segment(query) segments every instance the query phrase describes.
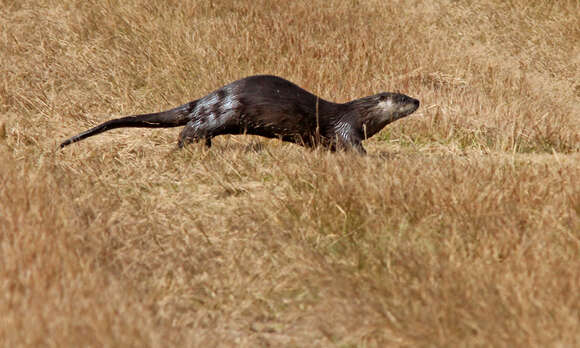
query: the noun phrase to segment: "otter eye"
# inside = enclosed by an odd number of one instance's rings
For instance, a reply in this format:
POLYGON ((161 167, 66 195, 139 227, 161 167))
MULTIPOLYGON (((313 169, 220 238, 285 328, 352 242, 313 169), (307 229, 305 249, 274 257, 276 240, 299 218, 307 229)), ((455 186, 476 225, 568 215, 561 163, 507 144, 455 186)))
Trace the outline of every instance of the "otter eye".
POLYGON ((399 103, 405 103, 407 102, 407 98, 406 96, 402 94, 398 94, 395 99, 399 103))

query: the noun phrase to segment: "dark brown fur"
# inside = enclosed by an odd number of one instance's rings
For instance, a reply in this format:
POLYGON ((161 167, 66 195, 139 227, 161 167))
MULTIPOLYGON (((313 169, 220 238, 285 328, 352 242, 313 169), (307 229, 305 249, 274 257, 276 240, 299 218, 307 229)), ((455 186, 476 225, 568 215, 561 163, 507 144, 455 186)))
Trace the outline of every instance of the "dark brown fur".
POLYGON ((78 141, 114 128, 131 127, 166 128, 186 125, 179 137, 178 144, 180 148, 186 144, 203 140, 207 146, 211 146, 211 139, 217 135, 228 134, 250 134, 279 139, 309 147, 321 145, 333 149, 353 149, 365 154, 361 141, 374 135, 389 123, 413 113, 419 107, 419 101, 399 93, 382 93, 341 104, 326 101, 288 81, 279 77, 266 75, 249 77, 236 81, 217 90, 202 98, 164 112, 124 117, 108 121, 80 134, 66 140, 60 146, 61 148, 78 141))

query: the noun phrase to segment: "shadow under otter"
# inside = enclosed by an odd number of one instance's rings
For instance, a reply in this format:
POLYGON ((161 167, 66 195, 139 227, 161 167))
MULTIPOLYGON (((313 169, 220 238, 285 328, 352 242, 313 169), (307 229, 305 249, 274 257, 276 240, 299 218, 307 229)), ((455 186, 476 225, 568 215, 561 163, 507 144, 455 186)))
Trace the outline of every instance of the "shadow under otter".
POLYGON ((258 75, 244 78, 231 83, 213 92, 202 98, 163 112, 130 116, 110 120, 66 140, 60 144, 61 148, 86 138, 112 129, 125 127, 164 128, 185 126, 178 139, 178 147, 194 142, 204 141, 207 146, 211 146, 211 139, 216 136, 226 134, 249 134, 278 139, 309 147, 322 146, 333 150, 342 149, 349 150, 353 149, 363 154, 366 152, 362 145, 362 141, 374 135, 388 124, 413 113, 419 107, 420 101, 403 94, 386 92, 354 100, 341 104, 327 101, 280 77, 265 75, 258 75))

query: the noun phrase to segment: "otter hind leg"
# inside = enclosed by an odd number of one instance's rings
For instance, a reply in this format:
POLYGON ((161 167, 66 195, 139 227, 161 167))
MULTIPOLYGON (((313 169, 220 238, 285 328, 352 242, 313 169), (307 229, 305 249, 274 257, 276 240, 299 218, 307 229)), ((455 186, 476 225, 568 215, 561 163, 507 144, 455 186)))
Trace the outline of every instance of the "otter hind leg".
POLYGON ((183 129, 178 138, 178 147, 181 148, 185 146, 190 144, 199 142, 203 139, 206 147, 211 147, 211 140, 212 136, 206 132, 202 132, 196 127, 192 124, 188 123, 184 129, 183 129))

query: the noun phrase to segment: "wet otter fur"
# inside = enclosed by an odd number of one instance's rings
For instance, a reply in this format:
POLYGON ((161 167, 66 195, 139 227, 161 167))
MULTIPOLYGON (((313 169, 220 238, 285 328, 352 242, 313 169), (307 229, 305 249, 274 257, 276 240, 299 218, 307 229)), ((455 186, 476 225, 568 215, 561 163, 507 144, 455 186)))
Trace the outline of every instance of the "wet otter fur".
POLYGON ((130 116, 110 120, 66 140, 60 144, 61 148, 86 138, 112 129, 126 127, 163 128, 185 126, 178 139, 178 147, 203 140, 207 146, 211 146, 211 138, 224 134, 252 134, 294 143, 308 147, 323 146, 333 150, 340 149, 355 150, 362 154, 367 153, 362 145, 362 141, 374 135, 388 124, 413 113, 419 107, 420 101, 403 94, 385 92, 341 104, 327 101, 282 78, 268 75, 260 75, 243 78, 222 87, 202 98, 163 112, 130 116))

